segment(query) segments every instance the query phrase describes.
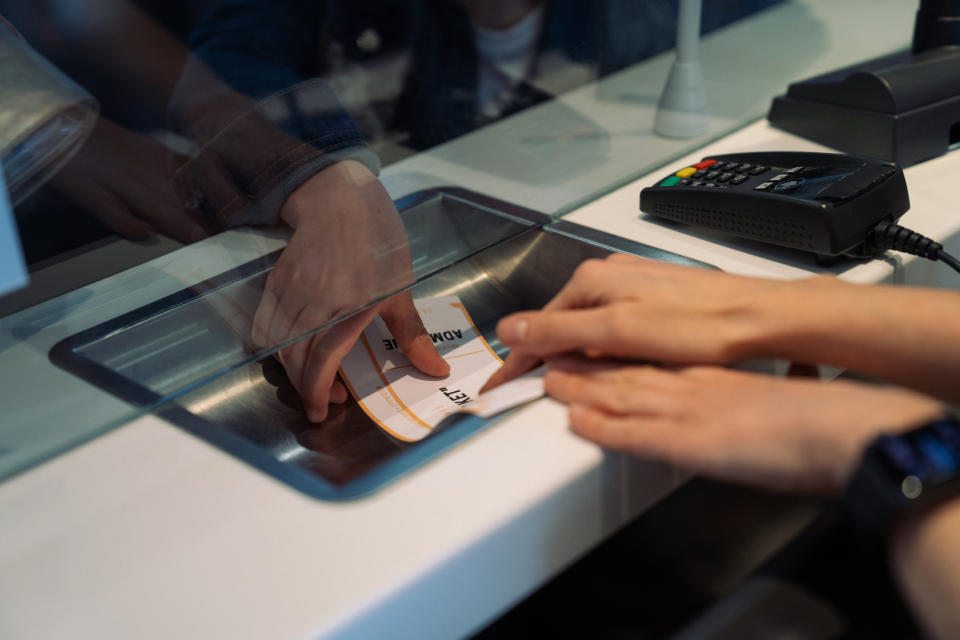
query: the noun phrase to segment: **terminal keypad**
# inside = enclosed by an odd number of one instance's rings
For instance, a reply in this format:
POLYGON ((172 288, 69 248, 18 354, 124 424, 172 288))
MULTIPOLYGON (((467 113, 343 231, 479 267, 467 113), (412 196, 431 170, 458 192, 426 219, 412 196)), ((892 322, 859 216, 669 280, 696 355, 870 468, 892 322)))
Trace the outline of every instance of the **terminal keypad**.
POLYGON ((730 161, 720 161, 710 158, 705 158, 699 162, 683 168, 660 181, 657 185, 661 187, 682 186, 713 188, 725 188, 742 184, 756 177, 756 183, 751 185, 754 189, 763 191, 768 190, 778 182, 786 180, 805 168, 801 166, 782 168, 775 168, 763 165, 730 161))

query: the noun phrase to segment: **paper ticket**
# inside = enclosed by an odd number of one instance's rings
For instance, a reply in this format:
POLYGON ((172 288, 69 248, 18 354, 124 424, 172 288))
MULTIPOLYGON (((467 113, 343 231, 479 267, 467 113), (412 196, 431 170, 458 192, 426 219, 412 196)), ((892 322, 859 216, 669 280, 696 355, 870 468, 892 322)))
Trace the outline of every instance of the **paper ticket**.
POLYGON ((411 364, 379 316, 366 328, 360 338, 341 363, 340 374, 350 392, 367 415, 386 432, 403 441, 417 441, 430 434, 436 425, 454 413, 467 412, 487 417, 521 403, 543 395, 542 376, 529 375, 478 397, 478 390, 503 362, 481 336, 458 296, 444 296, 435 298, 415 300, 415 305, 434 344, 451 369, 447 377, 440 379, 422 374, 411 364))

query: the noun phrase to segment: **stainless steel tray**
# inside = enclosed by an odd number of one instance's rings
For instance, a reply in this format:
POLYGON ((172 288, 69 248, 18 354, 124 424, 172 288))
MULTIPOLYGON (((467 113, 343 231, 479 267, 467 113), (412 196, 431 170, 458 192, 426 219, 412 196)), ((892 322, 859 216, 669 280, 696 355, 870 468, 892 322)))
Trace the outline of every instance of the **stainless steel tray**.
MULTIPOLYGON (((50 355, 52 362, 131 403, 153 408, 157 414, 313 497, 342 500, 367 494, 492 423, 471 416, 455 417, 418 444, 406 444, 382 432, 353 401, 334 407, 325 422, 316 425, 306 420, 298 396, 273 357, 252 361, 244 327, 224 320, 224 305, 250 305, 275 257, 271 255, 73 336, 56 345, 50 355)), ((502 356, 505 350, 494 335, 497 321, 510 312, 541 307, 554 295, 583 260, 619 251, 657 259, 704 266, 708 265, 567 222, 547 223, 548 217, 476 194, 454 189, 430 191, 399 202, 411 242, 418 281, 412 288, 414 298, 458 294, 485 339, 502 356)))

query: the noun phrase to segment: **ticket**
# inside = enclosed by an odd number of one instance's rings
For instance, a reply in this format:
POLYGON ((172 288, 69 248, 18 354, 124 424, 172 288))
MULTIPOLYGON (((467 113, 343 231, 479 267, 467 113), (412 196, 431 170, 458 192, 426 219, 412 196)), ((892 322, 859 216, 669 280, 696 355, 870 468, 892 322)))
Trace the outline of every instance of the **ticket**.
POLYGON ((419 372, 408 360, 379 316, 369 325, 341 363, 340 374, 351 394, 368 416, 385 431, 398 439, 410 442, 424 438, 443 420, 454 413, 467 412, 486 417, 543 395, 542 376, 530 375, 479 397, 479 390, 489 377, 502 365, 502 361, 480 334, 458 296, 444 296, 413 301, 439 354, 450 364, 450 373, 444 378, 435 378, 419 372))

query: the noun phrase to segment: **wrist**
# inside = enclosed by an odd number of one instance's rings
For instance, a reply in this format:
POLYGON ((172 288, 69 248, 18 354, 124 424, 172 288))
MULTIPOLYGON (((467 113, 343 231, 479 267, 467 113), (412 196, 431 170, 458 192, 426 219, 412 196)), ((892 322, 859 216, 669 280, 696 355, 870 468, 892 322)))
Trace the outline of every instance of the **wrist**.
POLYGON ((318 202, 328 202, 331 198, 344 196, 346 192, 358 189, 365 189, 378 182, 377 178, 367 166, 358 160, 346 159, 336 162, 324 168, 311 177, 286 198, 280 210, 280 218, 294 230, 303 223, 305 218, 311 215, 318 202))
POLYGON ((941 415, 937 418, 899 435, 881 434, 865 451, 847 486, 845 501, 848 512, 860 533, 875 538, 890 534, 915 519, 922 519, 942 505, 956 501, 960 496, 960 424, 951 418, 941 415))
POLYGON ((747 300, 743 308, 740 340, 733 348, 734 360, 773 358, 806 361, 803 357, 797 358, 798 352, 806 352, 810 336, 813 332, 815 319, 810 312, 811 306, 816 306, 811 298, 818 286, 810 286, 810 282, 820 279, 816 277, 802 280, 782 280, 749 279, 745 296, 747 300))
POLYGON ((756 331, 748 355, 753 358, 776 358, 809 363, 836 364, 832 344, 842 345, 851 331, 855 333, 860 331, 858 315, 859 305, 852 300, 858 293, 858 287, 831 276, 819 275, 807 278, 773 283, 767 294, 760 297, 755 314, 756 331))

